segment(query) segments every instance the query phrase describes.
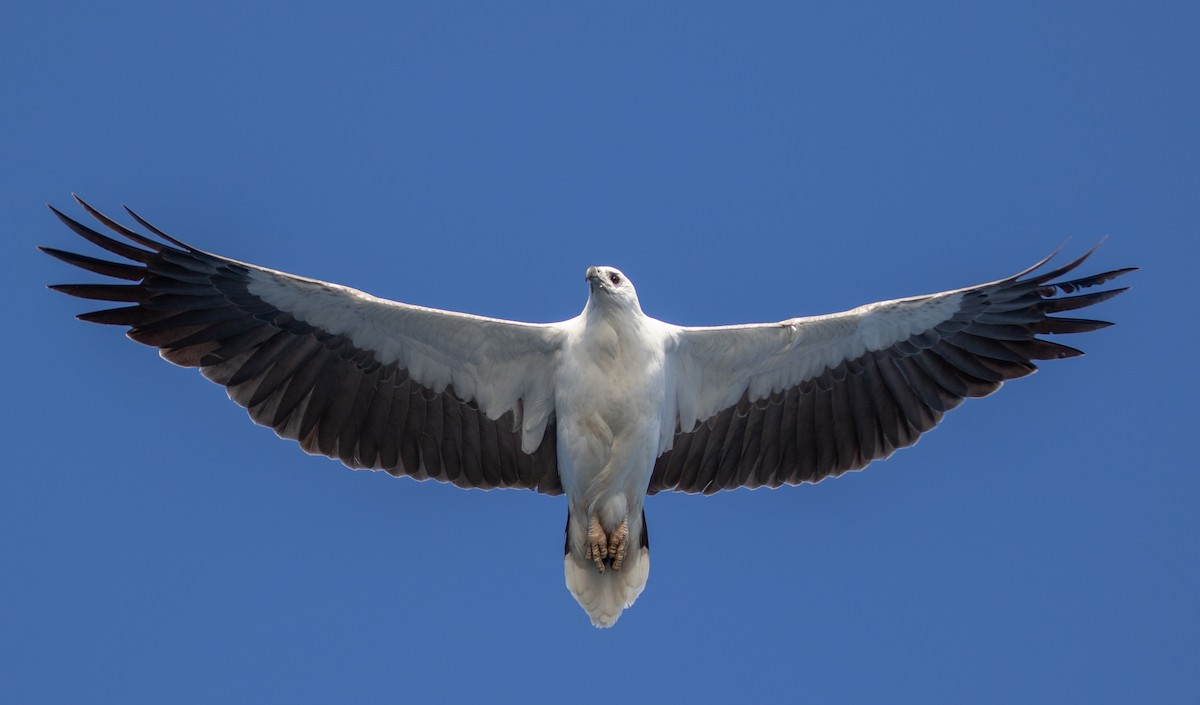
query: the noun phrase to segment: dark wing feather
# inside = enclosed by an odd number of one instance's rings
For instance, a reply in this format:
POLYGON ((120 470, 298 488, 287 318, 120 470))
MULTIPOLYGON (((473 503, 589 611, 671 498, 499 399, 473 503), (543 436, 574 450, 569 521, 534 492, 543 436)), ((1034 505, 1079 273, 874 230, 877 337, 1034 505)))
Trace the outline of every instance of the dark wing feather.
POLYGON ((1036 371, 1034 361, 1082 355, 1077 349, 1035 337, 1039 335, 1087 332, 1111 325, 1104 321, 1050 316, 1099 303, 1123 292, 1125 288, 1072 296, 1060 296, 1112 280, 1136 268, 1125 268, 1063 282, 1051 282, 1079 266, 1091 253, 1051 272, 1029 276, 1037 267, 1007 280, 951 293, 962 294, 958 310, 940 322, 880 350, 868 350, 851 359, 843 359, 751 404, 748 392, 689 431, 677 430, 672 448, 658 457, 648 489, 650 494, 666 490, 708 494, 739 487, 777 486, 817 481, 863 467, 913 443, 966 398, 990 395, 1004 382, 1036 371))
POLYGON ((136 284, 58 284, 53 289, 76 297, 135 304, 81 315, 82 320, 128 327, 131 339, 160 349, 162 357, 176 364, 199 368, 207 378, 226 387, 232 399, 247 409, 255 423, 273 428, 279 436, 298 441, 306 452, 327 455, 353 468, 383 469, 391 474, 449 481, 461 487, 488 489, 499 487, 527 488, 550 494, 560 494, 553 419, 547 424, 540 446, 531 454, 523 451, 520 420, 512 410, 492 421, 473 401, 463 401, 450 384, 441 392, 415 383, 397 362, 383 364, 372 351, 356 347, 346 335, 337 335, 300 320, 249 292, 249 266, 192 248, 162 233, 134 214, 136 220, 166 242, 160 242, 124 227, 79 201, 99 221, 140 248, 103 235, 51 208, 72 231, 107 251, 130 260, 133 264, 111 262, 48 247, 40 248, 49 255, 80 268, 136 284))

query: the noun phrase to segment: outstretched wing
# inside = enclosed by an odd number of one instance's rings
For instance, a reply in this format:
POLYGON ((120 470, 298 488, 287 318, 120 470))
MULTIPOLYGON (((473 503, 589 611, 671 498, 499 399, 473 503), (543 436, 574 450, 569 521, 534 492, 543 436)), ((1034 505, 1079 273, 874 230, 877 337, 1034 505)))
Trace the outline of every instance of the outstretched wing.
POLYGON ((1079 350, 1035 337, 1040 334, 1083 333, 1110 325, 1101 321, 1049 316, 1105 301, 1126 289, 1061 297, 1132 271, 1126 268, 1069 281, 1050 282, 1079 266, 1092 252, 1057 270, 1030 276, 1051 258, 1002 281, 932 295, 877 303, 838 314, 788 320, 778 324, 677 329, 676 363, 678 431, 652 471, 649 493, 667 490, 709 494, 727 489, 813 482, 859 468, 912 444, 966 398, 990 395, 1005 381, 1035 372, 1033 361, 1082 355, 1079 350))
POLYGON ((174 364, 199 368, 207 378, 226 387, 230 398, 247 409, 254 422, 273 428, 280 437, 297 440, 306 452, 334 457, 352 468, 368 468, 475 488, 518 487, 553 494, 561 492, 556 459, 551 362, 564 336, 558 327, 513 322, 437 310, 379 299, 352 289, 231 260, 187 246, 129 213, 165 242, 146 238, 78 201, 93 217, 140 248, 101 234, 51 208, 75 233, 130 262, 118 263, 45 247, 41 250, 77 267, 131 283, 60 285, 51 288, 77 297, 134 304, 80 315, 84 321, 127 326, 130 339, 159 348, 161 356, 174 364))

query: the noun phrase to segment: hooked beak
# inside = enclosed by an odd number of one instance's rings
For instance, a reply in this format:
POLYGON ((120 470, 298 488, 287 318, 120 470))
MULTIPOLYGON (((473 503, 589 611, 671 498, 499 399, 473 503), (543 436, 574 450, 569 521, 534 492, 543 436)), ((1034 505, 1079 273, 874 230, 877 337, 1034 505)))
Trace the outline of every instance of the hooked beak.
POLYGON ((585 278, 592 288, 604 287, 604 280, 597 266, 591 266, 586 271, 585 278))

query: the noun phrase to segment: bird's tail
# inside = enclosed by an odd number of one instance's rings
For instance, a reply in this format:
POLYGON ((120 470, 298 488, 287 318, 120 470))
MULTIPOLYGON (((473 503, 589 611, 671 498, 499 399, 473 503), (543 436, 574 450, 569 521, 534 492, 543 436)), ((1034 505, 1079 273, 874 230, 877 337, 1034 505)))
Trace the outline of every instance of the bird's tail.
POLYGON ((587 613, 594 626, 604 628, 613 626, 624 610, 632 605, 645 587, 649 572, 649 545, 644 513, 634 527, 631 523, 629 531, 630 546, 620 570, 614 570, 608 567, 601 573, 595 563, 586 557, 581 549, 586 543, 586 529, 583 541, 572 541, 571 520, 568 516, 566 548, 564 562, 566 584, 575 599, 587 613), (574 543, 577 550, 572 550, 574 543))

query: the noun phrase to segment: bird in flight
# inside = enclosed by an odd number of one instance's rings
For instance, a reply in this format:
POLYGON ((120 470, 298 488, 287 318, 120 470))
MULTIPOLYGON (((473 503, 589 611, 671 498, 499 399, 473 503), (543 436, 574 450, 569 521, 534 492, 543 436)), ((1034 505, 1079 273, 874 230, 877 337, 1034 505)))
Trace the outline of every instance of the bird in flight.
POLYGON ((77 316, 80 320, 127 327, 130 339, 158 348, 167 362, 198 369, 261 423, 305 450, 339 460, 346 465, 480 489, 521 488, 568 498, 564 567, 567 587, 597 627, 610 627, 643 590, 650 570, 644 497, 663 491, 709 494, 728 489, 796 485, 855 470, 913 444, 966 398, 990 395, 1005 381, 1035 372, 1034 361, 1077 356, 1081 351, 1036 336, 1093 331, 1110 323, 1055 315, 1108 300, 1125 288, 1077 294, 1135 269, 1129 268, 1063 281, 1091 252, 1053 271, 1039 271, 1051 258, 1004 280, 945 292, 869 304, 846 312, 752 325, 683 328, 644 315, 632 282, 613 266, 590 266, 585 273, 589 296, 581 314, 561 323, 535 324, 469 315, 380 299, 352 288, 280 272, 202 251, 175 239, 128 211, 152 237, 120 224, 76 198, 89 215, 125 240, 102 234, 50 207, 73 232, 125 261, 115 262, 48 247, 40 249, 65 263, 126 283, 54 285, 52 290, 122 305, 77 316))

